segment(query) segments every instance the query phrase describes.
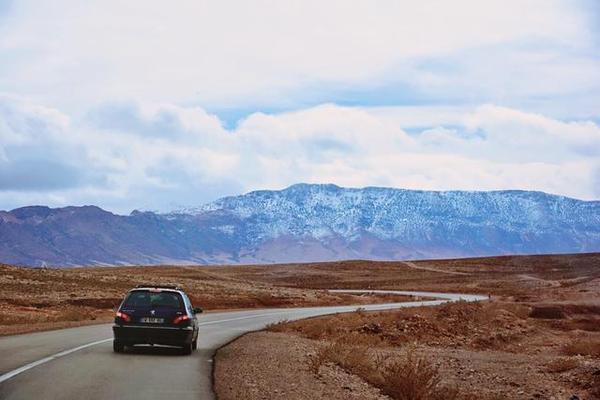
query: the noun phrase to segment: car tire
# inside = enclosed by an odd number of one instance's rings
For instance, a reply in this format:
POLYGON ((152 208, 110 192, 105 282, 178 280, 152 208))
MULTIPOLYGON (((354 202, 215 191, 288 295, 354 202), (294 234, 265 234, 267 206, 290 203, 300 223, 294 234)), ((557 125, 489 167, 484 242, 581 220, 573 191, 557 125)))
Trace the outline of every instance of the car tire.
POLYGON ((192 350, 196 350, 197 348, 197 337, 192 343, 192 350))
POLYGON ((125 346, 119 341, 115 339, 114 341, 113 339, 113 351, 116 353, 122 353, 124 350, 125 346))
POLYGON ((193 349, 193 344, 191 343, 187 344, 184 344, 183 348, 182 349, 182 353, 185 355, 189 355, 192 353, 193 349))

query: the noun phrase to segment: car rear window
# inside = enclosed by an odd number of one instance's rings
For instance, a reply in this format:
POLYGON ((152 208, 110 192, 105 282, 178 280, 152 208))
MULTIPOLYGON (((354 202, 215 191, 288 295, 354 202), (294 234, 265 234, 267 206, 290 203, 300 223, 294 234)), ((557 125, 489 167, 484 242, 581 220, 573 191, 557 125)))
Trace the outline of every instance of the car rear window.
POLYGON ((182 309, 184 308, 184 303, 180 294, 175 292, 161 291, 137 290, 130 293, 123 304, 122 308, 143 308, 148 307, 157 308, 161 307, 165 308, 182 309))

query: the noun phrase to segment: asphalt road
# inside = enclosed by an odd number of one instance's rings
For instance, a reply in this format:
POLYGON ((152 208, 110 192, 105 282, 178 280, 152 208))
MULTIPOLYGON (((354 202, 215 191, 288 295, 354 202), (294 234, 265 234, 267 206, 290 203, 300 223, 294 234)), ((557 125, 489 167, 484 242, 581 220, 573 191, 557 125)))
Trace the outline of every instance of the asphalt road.
POLYGON ((180 355, 179 350, 165 347, 137 347, 122 354, 112 353, 112 324, 98 325, 27 334, 0 338, 0 399, 75 399, 79 400, 110 399, 213 399, 211 379, 213 354, 218 348, 244 333, 264 328, 267 324, 284 320, 293 320, 322 315, 354 311, 359 307, 370 311, 427 305, 438 305, 445 302, 458 300, 473 301, 486 300, 485 296, 420 292, 388 291, 371 291, 439 299, 424 301, 368 305, 252 310, 204 314, 200 316, 200 332, 198 348, 191 356, 180 355))

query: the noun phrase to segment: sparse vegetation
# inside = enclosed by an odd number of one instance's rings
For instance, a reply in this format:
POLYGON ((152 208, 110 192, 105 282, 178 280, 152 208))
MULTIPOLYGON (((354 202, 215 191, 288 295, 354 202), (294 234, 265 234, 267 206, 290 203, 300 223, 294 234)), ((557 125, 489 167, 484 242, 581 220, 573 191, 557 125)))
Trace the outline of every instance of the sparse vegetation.
MULTIPOLYGON (((380 312, 358 312, 273 325, 269 330, 314 341, 321 348, 307 362, 307 370, 319 377, 329 371, 328 366, 334 365, 361 378, 392 398, 404 398, 402 393, 409 393, 412 379, 404 377, 393 383, 392 377, 402 376, 398 371, 412 371, 405 364, 392 366, 391 362, 407 362, 406 349, 415 345, 419 350, 419 359, 429 361, 436 373, 445 399, 561 398, 576 395, 580 398, 596 398, 600 396, 597 372, 600 368, 600 258, 587 255, 580 256, 512 257, 471 260, 423 261, 428 269, 421 271, 425 276, 439 268, 468 274, 468 278, 463 275, 440 273, 435 280, 436 290, 456 281, 454 290, 465 292, 489 291, 492 301, 485 303, 455 303, 433 308, 420 308, 380 312), (399 390, 384 389, 387 370, 396 372, 387 375, 391 386, 399 390), (577 274, 585 275, 585 279, 578 279, 577 274)), ((407 276, 405 288, 435 290, 430 286, 426 288, 424 282, 407 276)), ((437 399, 431 392, 424 398, 437 399)), ((342 279, 344 285, 356 285, 342 279)), ((410 393, 415 399, 420 394, 410 393)), ((399 273, 393 270, 389 276, 399 273)), ((409 364, 416 365, 414 358, 409 364)))
POLYGON ((458 398, 459 392, 442 386, 442 380, 438 368, 425 358, 417 356, 415 350, 410 347, 401 357, 391 358, 381 353, 370 351, 367 347, 345 342, 336 342, 322 348, 315 359, 322 363, 330 362, 339 366, 345 370, 358 376, 379 389, 385 394, 396 400, 452 400, 458 398))
POLYGON ((527 315, 526 306, 511 304, 458 302, 443 305, 435 308, 425 307, 374 313, 359 312, 292 322, 285 324, 275 324, 268 329, 275 332, 295 332, 309 339, 339 341, 348 341, 350 337, 356 343, 375 347, 388 346, 401 346, 414 341, 429 344, 444 344, 455 347, 464 347, 480 349, 507 349, 509 345, 517 343, 532 331, 526 320, 519 317, 518 314, 527 315))
POLYGON ((441 377, 439 373, 439 369, 430 362, 424 358, 416 356, 413 351, 408 351, 404 358, 384 363, 381 372, 381 381, 377 386, 381 388, 382 392, 397 400, 450 400, 457 399, 459 395, 458 391, 441 386, 441 377))

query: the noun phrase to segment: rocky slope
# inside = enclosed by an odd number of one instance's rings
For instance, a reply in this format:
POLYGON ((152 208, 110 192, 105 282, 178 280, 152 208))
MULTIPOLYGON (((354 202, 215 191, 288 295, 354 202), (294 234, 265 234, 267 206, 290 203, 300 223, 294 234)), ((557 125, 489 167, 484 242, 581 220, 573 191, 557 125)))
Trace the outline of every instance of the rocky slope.
POLYGON ((468 192, 448 192, 417 191, 386 188, 346 189, 331 185, 298 184, 280 191, 256 191, 241 196, 227 197, 195 209, 165 214, 135 211, 128 216, 119 216, 93 206, 52 209, 45 207, 27 207, 0 213, 0 261, 35 266, 45 263, 53 265, 104 264, 211 263, 255 263, 330 260, 354 258, 381 259, 431 258, 503 254, 526 254, 600 251, 600 201, 584 201, 538 192, 520 191, 468 192))

